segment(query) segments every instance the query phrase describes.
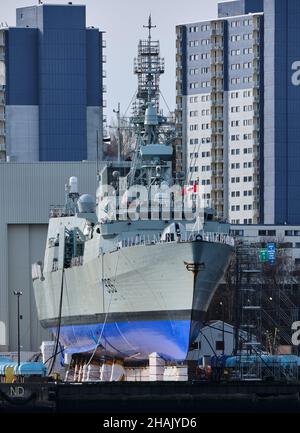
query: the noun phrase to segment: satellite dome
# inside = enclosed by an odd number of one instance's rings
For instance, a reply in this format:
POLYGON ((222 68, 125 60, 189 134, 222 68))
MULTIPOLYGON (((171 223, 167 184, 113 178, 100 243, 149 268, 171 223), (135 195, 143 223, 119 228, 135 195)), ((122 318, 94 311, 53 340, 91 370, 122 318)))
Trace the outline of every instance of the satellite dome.
POLYGON ((78 205, 78 209, 80 213, 93 213, 95 212, 95 208, 96 206, 94 197, 88 194, 85 194, 81 195, 77 203, 78 205))

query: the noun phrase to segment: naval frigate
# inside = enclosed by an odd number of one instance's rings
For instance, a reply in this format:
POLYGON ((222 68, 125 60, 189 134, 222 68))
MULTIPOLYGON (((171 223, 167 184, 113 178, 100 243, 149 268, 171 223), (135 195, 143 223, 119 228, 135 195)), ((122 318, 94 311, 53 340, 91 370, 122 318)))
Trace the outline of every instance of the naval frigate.
POLYGON ((159 109, 159 78, 164 70, 163 60, 159 57, 159 42, 152 39, 151 31, 153 27, 149 18, 147 39, 139 41, 139 54, 135 62, 135 71, 138 76, 138 88, 133 115, 129 121, 134 130, 136 147, 131 161, 108 162, 98 173, 99 187, 95 198, 87 194, 79 195, 77 178, 71 177, 66 187, 66 202, 64 206, 51 209, 44 260, 32 265, 32 279, 39 320, 43 327, 50 329, 59 341, 65 352, 70 354, 95 351, 109 357, 146 359, 153 351, 168 360, 185 360, 192 342, 197 336, 206 311, 229 263, 233 248, 233 240, 230 236, 228 224, 216 220, 212 209, 198 210, 199 188, 196 184, 184 188, 180 174, 174 179, 173 146, 176 135, 175 129, 159 109), (183 203, 191 203, 187 213, 179 205, 183 203))

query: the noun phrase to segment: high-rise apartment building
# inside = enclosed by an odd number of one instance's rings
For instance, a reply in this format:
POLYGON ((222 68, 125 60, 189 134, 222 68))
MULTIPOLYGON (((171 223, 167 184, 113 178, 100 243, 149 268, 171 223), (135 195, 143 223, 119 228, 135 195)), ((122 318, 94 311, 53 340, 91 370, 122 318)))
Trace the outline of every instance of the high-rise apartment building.
POLYGON ((218 216, 235 224, 276 223, 296 224, 300 222, 300 88, 297 80, 300 56, 300 2, 296 0, 241 0, 218 4, 218 19, 177 26, 177 128, 180 135, 176 147, 176 171, 187 170, 188 180, 192 183, 198 183, 203 198, 216 209, 218 216))
POLYGON ((1 159, 8 157, 15 161, 66 161, 95 160, 97 152, 97 141, 102 142, 103 81, 102 54, 102 33, 96 28, 86 28, 86 15, 85 6, 69 4, 65 5, 41 4, 34 6, 17 9, 17 20, 16 27, 0 28, 0 141, 1 159))

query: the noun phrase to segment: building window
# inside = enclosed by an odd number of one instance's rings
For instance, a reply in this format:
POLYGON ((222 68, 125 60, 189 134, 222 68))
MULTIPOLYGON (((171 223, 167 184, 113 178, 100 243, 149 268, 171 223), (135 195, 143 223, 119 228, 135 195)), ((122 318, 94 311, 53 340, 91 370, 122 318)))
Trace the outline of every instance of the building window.
POLYGON ((246 19, 245 21, 244 19, 243 25, 245 26, 249 26, 253 24, 253 20, 251 19, 246 19))
POLYGON ((199 55, 197 54, 193 54, 189 56, 189 60, 192 61, 200 60, 199 59, 199 55))
POLYGON ((232 29, 233 28, 240 27, 241 23, 241 21, 232 21, 231 24, 232 29))
POLYGON ((211 58, 210 57, 210 53, 202 53, 201 56, 202 61, 203 60, 211 58))
POLYGON ((201 27, 201 31, 209 31, 210 29, 210 25, 202 25, 201 27))
POLYGON ((231 50, 231 56, 236 56, 241 54, 241 53, 240 49, 235 49, 237 50, 231 50))
POLYGON ((199 83, 197 82, 192 82, 194 83, 190 83, 190 88, 193 89, 198 88, 199 87, 199 83))
POLYGON ((232 70, 240 70, 241 68, 241 64, 239 63, 235 64, 232 64, 231 67, 232 70))
POLYGON ((201 45, 209 45, 210 43, 210 39, 202 39, 201 41, 201 45))
POLYGON ((191 47, 195 47, 199 45, 199 41, 197 40, 192 40, 194 41, 189 41, 189 46, 191 47))
POLYGON ((247 90, 243 92, 243 97, 252 97, 252 90, 247 90))
POLYGON ((253 52, 253 48, 244 48, 243 50, 243 54, 252 54, 253 52))
POLYGON ((258 233, 259 236, 274 236, 272 237, 276 236, 276 230, 259 230, 258 233))
POLYGON ((197 26, 191 26, 189 29, 189 30, 191 33, 195 32, 199 32, 197 31, 199 30, 197 26))
MULTIPOLYGON (((210 71, 210 67, 202 67, 201 70, 201 74, 208 74, 210 71)), ((198 71, 199 73, 199 70, 198 71)))
POLYGON ((231 39, 232 42, 240 41, 241 40, 241 36, 239 35, 232 35, 230 39, 231 39))

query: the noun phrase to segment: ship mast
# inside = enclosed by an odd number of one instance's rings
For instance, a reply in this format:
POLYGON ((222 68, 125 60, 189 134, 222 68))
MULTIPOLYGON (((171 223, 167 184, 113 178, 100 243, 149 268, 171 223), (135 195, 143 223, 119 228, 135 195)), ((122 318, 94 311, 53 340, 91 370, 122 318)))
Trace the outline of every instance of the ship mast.
POLYGON ((156 26, 152 24, 152 18, 149 14, 148 25, 142 27, 149 29, 148 30, 148 36, 147 40, 140 40, 138 47, 138 56, 134 62, 134 72, 138 77, 138 84, 137 97, 134 108, 134 116, 143 116, 148 105, 148 104, 152 102, 156 108, 157 112, 159 111, 159 100, 160 96, 159 87, 160 75, 164 74, 164 59, 160 57, 160 45, 158 40, 153 40, 151 32, 156 26))

